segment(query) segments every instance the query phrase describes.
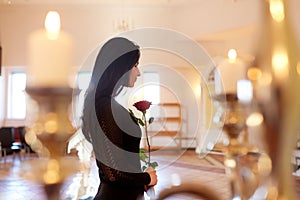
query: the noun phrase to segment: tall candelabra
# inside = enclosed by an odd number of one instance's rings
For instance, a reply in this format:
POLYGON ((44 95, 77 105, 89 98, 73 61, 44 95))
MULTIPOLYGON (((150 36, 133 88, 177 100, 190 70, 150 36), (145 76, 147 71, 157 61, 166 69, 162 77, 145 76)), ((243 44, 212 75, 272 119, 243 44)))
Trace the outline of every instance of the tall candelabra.
POLYGON ((28 125, 28 130, 26 134, 27 142, 40 154, 40 158, 31 160, 29 162, 30 178, 38 182, 43 184, 45 191, 48 200, 56 200, 60 199, 60 189, 65 180, 77 170, 77 160, 78 159, 66 156, 67 144, 70 137, 75 133, 76 129, 72 124, 70 120, 70 114, 69 110, 72 99, 73 89, 71 88, 26 88, 26 91, 31 98, 36 102, 37 108, 32 108, 32 110, 37 110, 37 112, 32 114, 36 114, 33 118, 33 122, 28 125), (37 143, 41 143, 41 145, 37 145, 37 143))
POLYGON ((258 185, 262 183, 262 178, 264 175, 267 180, 264 186, 266 191, 264 199, 296 199, 295 188, 292 177, 292 166, 291 161, 292 151, 296 144, 296 134, 299 130, 298 120, 300 116, 300 94, 297 89, 300 84, 299 65, 300 57, 299 50, 290 26, 290 21, 287 14, 288 12, 289 0, 270 0, 262 4, 263 11, 262 34, 254 65, 259 69, 260 75, 258 75, 251 81, 254 85, 254 99, 263 117, 262 130, 261 134, 264 134, 265 152, 258 151, 254 152, 250 150, 248 145, 236 140, 243 128, 247 128, 242 117, 241 106, 235 99, 227 95, 223 99, 225 103, 224 125, 223 129, 226 133, 229 139, 229 144, 226 148, 226 156, 225 163, 231 170, 231 179, 233 198, 237 196, 241 199, 248 199, 258 185), (244 169, 244 164, 247 164, 248 173, 243 173, 244 169), (248 161, 244 162, 240 158, 247 159, 251 158, 252 163, 248 161))
POLYGON ((56 200, 60 199, 60 189, 65 180, 75 171, 78 164, 74 163, 77 158, 66 157, 68 139, 75 133, 76 129, 72 124, 70 118, 70 111, 72 99, 75 89, 70 87, 72 70, 72 54, 73 45, 72 38, 67 32, 60 30, 61 26, 59 13, 55 11, 49 11, 46 16, 45 21, 45 29, 34 30, 29 36, 28 45, 28 58, 26 92, 30 97, 32 101, 28 104, 27 123, 28 130, 25 136, 26 140, 33 150, 39 154, 39 159, 30 160, 28 165, 30 178, 43 184, 45 191, 48 200, 56 200))
POLYGON ((224 112, 222 117, 223 125, 223 129, 227 136, 229 142, 224 148, 225 158, 224 163, 229 171, 230 179, 231 195, 232 199, 238 198, 239 199, 248 199, 253 193, 257 185, 257 181, 255 176, 252 176, 254 174, 251 168, 242 164, 242 160, 249 156, 248 154, 249 148, 247 141, 241 139, 241 135, 247 130, 246 119, 245 106, 238 101, 237 94, 233 93, 227 93, 225 94, 220 94, 214 97, 214 100, 219 102, 223 106, 224 112), (243 171, 247 170, 247 176, 243 171), (247 190, 245 190, 246 184, 247 186, 247 190))

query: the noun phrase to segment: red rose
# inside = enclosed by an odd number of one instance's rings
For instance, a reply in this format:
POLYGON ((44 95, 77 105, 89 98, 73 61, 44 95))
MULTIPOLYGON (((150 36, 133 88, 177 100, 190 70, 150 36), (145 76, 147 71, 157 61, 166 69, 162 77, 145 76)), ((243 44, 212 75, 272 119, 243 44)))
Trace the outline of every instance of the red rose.
POLYGON ((145 112, 148 108, 149 110, 149 108, 152 103, 145 100, 144 100, 137 102, 132 105, 135 106, 137 110, 142 111, 140 112, 145 112))

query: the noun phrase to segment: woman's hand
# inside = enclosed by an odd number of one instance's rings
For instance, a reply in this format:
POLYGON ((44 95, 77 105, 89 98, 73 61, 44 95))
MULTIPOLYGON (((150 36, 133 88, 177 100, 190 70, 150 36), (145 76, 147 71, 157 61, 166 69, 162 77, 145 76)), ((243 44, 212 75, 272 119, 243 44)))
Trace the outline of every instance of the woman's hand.
POLYGON ((149 187, 153 186, 157 184, 158 178, 157 180, 156 170, 151 167, 149 167, 144 171, 146 172, 150 175, 150 179, 151 179, 150 183, 148 185, 149 187))

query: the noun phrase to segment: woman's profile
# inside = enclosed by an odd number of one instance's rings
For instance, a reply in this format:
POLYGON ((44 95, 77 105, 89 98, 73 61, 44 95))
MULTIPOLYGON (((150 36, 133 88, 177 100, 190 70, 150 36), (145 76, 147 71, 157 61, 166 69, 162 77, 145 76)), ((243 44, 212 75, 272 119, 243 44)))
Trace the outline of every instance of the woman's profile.
POLYGON ((87 140, 92 143, 98 169, 100 181, 100 185, 94 200, 106 199, 109 200, 122 199, 135 200, 143 195, 146 188, 156 185, 157 181, 156 171, 150 167, 144 172, 141 171, 139 152, 141 136, 141 131, 139 126, 132 118, 128 111, 114 99, 121 92, 124 87, 133 87, 137 78, 140 74, 138 67, 140 55, 140 50, 138 46, 128 39, 120 37, 116 37, 109 40, 103 45, 98 54, 94 66, 90 83, 85 96, 82 120, 82 130, 87 140))

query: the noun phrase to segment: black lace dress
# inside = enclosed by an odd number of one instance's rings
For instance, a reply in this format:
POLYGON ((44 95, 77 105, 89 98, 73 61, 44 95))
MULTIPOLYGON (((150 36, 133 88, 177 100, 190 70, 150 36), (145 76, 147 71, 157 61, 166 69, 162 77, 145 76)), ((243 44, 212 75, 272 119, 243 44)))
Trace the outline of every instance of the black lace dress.
POLYGON ((139 152, 141 136, 141 130, 137 123, 132 118, 127 110, 112 98, 108 97, 98 97, 96 100, 96 115, 101 128, 98 139, 102 141, 98 143, 98 147, 94 146, 94 150, 97 148, 96 155, 97 165, 99 169, 100 185, 97 194, 94 199, 97 200, 135 200, 143 196, 144 190, 144 185, 148 185, 150 182, 150 178, 149 174, 141 171, 139 152))

